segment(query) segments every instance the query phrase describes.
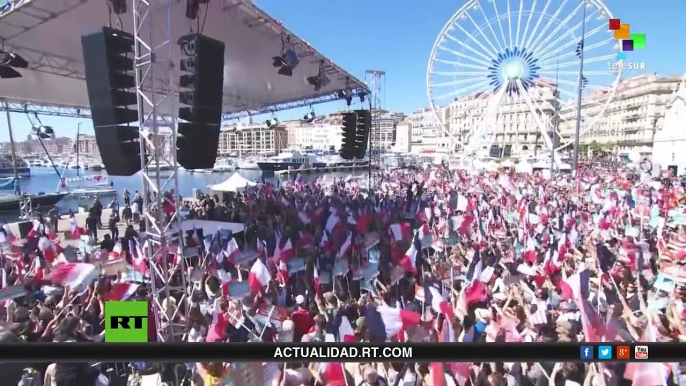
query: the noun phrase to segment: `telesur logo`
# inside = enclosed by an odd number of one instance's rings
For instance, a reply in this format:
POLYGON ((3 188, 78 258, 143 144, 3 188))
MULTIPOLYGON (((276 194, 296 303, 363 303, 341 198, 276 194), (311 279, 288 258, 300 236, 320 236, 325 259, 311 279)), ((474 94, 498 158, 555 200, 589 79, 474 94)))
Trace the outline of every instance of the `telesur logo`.
POLYGON ((627 52, 632 52, 638 49, 644 49, 646 46, 646 35, 643 33, 631 33, 631 29, 629 24, 622 24, 620 19, 609 19, 609 30, 613 32, 617 47, 619 49, 616 62, 608 62, 608 70, 645 70, 645 63, 639 62, 626 62, 627 52))

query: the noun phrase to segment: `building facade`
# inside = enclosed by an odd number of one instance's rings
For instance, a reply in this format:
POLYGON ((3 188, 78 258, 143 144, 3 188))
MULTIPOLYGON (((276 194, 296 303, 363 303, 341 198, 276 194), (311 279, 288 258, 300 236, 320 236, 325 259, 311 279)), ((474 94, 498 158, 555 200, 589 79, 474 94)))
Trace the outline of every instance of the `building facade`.
MULTIPOLYGON (((589 144, 594 142, 608 146, 617 153, 630 152, 636 150, 643 154, 650 154, 655 133, 664 127, 664 119, 667 106, 682 80, 680 76, 661 77, 655 74, 636 76, 619 82, 614 98, 607 104, 607 95, 603 92, 595 92, 586 96, 582 101, 582 110, 586 113, 581 123, 582 134, 580 139, 582 143, 589 144)), ((571 110, 562 114, 561 118, 566 136, 573 138, 575 126, 575 112, 571 110)))
POLYGON ((686 130, 684 130, 684 122, 686 118, 686 76, 675 93, 671 95, 666 107, 666 112, 664 116, 664 124, 654 135, 652 146, 652 160, 654 169, 658 167, 664 170, 670 170, 676 175, 682 175, 686 174, 686 151, 683 150, 686 145, 686 130))
MULTIPOLYGON (((554 117, 559 106, 555 94, 555 83, 545 79, 540 79, 528 91, 528 95, 537 107, 535 116, 522 95, 504 95, 495 114, 488 115, 489 102, 494 95, 489 93, 478 93, 457 99, 443 108, 440 115, 446 124, 448 131, 458 143, 465 143, 477 140, 473 134, 478 130, 483 130, 484 134, 479 151, 487 150, 489 143, 501 150, 501 155, 540 150, 546 148, 540 134, 537 119, 548 128, 548 134, 553 137, 555 122, 554 117)), ((450 147, 450 140, 439 141, 450 147)))
POLYGON ((396 131, 395 142, 392 148, 394 152, 395 151, 399 152, 406 153, 411 151, 412 127, 412 122, 408 121, 396 123, 396 131))
POLYGON ((285 122, 286 132, 287 130, 289 148, 293 149, 302 150, 337 151, 341 147, 342 137, 342 126, 334 121, 325 118, 311 123, 307 123, 303 121, 297 121, 285 122))
POLYGON ((77 141, 74 151, 76 151, 76 146, 78 146, 78 150, 79 154, 82 154, 92 156, 99 156, 99 151, 96 140, 95 136, 93 135, 80 134, 77 141))
POLYGON ((447 152, 449 148, 449 142, 447 137, 443 131, 439 121, 431 109, 427 108, 414 112, 408 116, 407 120, 410 125, 410 147, 409 151, 413 153, 419 153, 427 151, 446 150, 447 152))
POLYGON ((236 156, 240 157, 253 156, 264 156, 275 155, 288 147, 288 134, 284 125, 279 125, 268 129, 265 125, 254 125, 245 125, 225 126, 221 128, 219 140, 218 154, 221 156, 236 156))

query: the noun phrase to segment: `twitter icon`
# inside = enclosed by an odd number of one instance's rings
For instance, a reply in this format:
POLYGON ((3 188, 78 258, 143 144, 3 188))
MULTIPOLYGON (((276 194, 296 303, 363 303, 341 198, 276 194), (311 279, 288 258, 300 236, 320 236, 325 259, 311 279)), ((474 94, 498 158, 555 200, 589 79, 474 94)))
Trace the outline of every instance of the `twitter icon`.
POLYGON ((612 359, 612 347, 610 346, 599 346, 598 351, 598 359, 612 359))

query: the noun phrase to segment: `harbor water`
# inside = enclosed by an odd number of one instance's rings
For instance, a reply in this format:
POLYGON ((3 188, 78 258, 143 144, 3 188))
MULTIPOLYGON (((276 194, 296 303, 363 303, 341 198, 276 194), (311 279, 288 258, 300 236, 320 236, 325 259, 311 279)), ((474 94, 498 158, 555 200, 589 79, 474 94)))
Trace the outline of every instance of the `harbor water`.
MULTIPOLYGON (((184 197, 191 197, 194 188, 206 193, 210 192, 209 186, 223 182, 232 175, 234 171, 208 173, 198 172, 178 171, 178 193, 184 197)), ((31 177, 20 179, 21 191, 29 193, 49 193, 57 191, 60 180, 54 169, 45 167, 32 167, 31 172, 31 177)), ((130 177, 108 176, 109 181, 113 183, 113 187, 118 193, 117 199, 122 203, 122 197, 121 192, 126 188, 133 196, 136 191, 140 191, 142 186, 142 176, 138 174, 130 177)), ((282 181, 293 177, 287 175, 277 176, 271 175, 263 177, 262 172, 258 170, 238 170, 237 172, 248 180, 259 182, 263 180, 277 184, 277 179, 282 181)), ((78 211, 79 201, 67 195, 57 206, 63 213, 70 210, 78 211)), ((351 175, 366 175, 366 171, 330 173, 336 177, 345 177, 351 175)), ((77 169, 67 169, 64 174, 64 178, 77 177, 77 169)), ((79 172, 81 176, 107 174, 103 171, 99 172, 83 170, 79 172)), ((100 200, 104 205, 108 205, 114 197, 107 197, 100 200)), ((305 179, 321 176, 321 174, 304 174, 305 179)), ((164 190, 170 190, 175 187, 169 183, 164 190)), ((163 176, 167 177, 172 174, 168 170, 163 176)), ((93 200, 81 200, 81 205, 85 202, 93 200)))

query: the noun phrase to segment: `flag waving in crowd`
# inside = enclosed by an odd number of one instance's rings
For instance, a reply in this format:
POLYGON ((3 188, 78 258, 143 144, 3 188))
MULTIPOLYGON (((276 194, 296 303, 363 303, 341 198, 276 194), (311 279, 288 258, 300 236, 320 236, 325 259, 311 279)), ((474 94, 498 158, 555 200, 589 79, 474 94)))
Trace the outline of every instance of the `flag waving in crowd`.
MULTIPOLYGON (((113 235, 96 248, 67 259, 60 237, 38 223, 23 241, 3 226, 0 239, 7 247, 2 287, 31 283, 48 288, 41 306, 64 307, 70 302, 101 318, 103 300, 153 300, 151 280, 164 265, 186 289, 154 298, 160 303, 152 308, 151 340, 170 334, 169 323, 185 326, 188 341, 235 342, 430 342, 487 344, 495 342, 674 342, 686 340, 684 301, 686 294, 686 216, 686 193, 675 178, 653 178, 617 163, 594 163, 576 175, 518 171, 515 167, 455 170, 440 166, 373 173, 372 179, 320 177, 308 180, 302 175, 276 186, 263 181, 222 200, 207 196, 196 202, 180 202, 196 221, 179 232, 173 248, 160 249, 159 242, 128 229, 123 238, 113 235), (202 220, 214 224, 203 229, 202 220), (370 181, 375 194, 368 196, 370 181)), ((629 365, 618 363, 503 363, 494 359, 491 363, 310 363, 277 367, 272 374, 275 384, 361 385, 479 385, 578 384, 654 386, 684 383, 679 364, 629 365)), ((89 239, 93 235, 73 222, 63 231, 72 237, 89 239)), ((96 324, 89 324, 90 340, 102 332, 96 324)), ((199 373, 213 371, 213 364, 198 365, 199 373)))

